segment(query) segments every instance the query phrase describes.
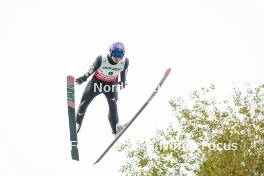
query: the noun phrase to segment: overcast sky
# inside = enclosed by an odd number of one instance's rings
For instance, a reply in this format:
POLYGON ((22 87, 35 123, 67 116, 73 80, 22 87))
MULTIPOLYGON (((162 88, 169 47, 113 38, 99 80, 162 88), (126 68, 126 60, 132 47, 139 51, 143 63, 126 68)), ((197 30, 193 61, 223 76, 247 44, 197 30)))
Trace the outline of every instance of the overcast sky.
MULTIPOLYGON (((66 0, 27 0, 23 1, 9 0, 1 0, 0 5, 0 38, 1 108, 0 136, 1 140, 0 153, 0 175, 10 176, 25 175, 29 176, 64 175, 90 175, 97 176, 101 175, 118 176, 118 169, 125 158, 113 148, 97 166, 91 165, 113 139, 107 117, 108 106, 104 96, 97 97, 88 108, 79 138, 80 162, 71 161, 66 98, 66 76, 70 74, 76 77, 83 75, 98 55, 107 54, 109 45, 113 42, 120 41, 126 45, 126 55, 130 60, 128 76, 128 86, 119 93, 119 114, 121 122, 126 122, 135 114, 151 93, 167 68, 171 66, 171 74, 160 91, 146 109, 122 137, 119 142, 123 142, 127 139, 137 140, 155 135, 155 130, 165 128, 173 118, 168 102, 173 96, 180 96, 187 97, 191 90, 214 84, 221 95, 228 96, 233 86, 248 83, 252 85, 258 85, 264 82, 263 58, 264 38, 264 1, 260 0, 183 0, 164 0, 160 1, 150 0, 135 0, 131 1, 123 0, 70 1, 66 0)), ((76 87, 76 101, 78 106, 85 84, 76 87)))

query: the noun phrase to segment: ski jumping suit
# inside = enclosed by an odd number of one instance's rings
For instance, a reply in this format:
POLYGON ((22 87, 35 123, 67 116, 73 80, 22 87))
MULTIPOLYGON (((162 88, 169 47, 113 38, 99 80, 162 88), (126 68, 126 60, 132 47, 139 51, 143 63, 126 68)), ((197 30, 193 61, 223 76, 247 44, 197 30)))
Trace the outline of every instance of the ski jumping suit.
POLYGON ((104 56, 99 55, 96 59, 86 74, 88 77, 94 73, 91 80, 88 83, 83 93, 76 117, 76 122, 81 125, 87 108, 94 98, 102 92, 105 96, 108 102, 109 110, 108 117, 113 133, 116 134, 116 124, 119 122, 117 106, 118 92, 117 87, 118 83, 121 84, 121 88, 125 86, 126 82, 126 76, 129 63, 128 58, 124 58, 118 63, 113 62, 110 55, 104 56), (118 77, 120 73, 120 82, 118 82, 118 77))

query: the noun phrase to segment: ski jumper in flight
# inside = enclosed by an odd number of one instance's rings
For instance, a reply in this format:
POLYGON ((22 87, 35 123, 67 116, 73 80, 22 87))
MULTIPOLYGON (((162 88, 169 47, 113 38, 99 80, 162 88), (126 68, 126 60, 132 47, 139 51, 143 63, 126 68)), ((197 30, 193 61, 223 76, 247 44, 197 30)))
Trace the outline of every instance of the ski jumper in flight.
POLYGON ((109 53, 105 56, 99 55, 90 67, 88 71, 82 76, 76 79, 76 84, 81 84, 87 80, 91 76, 92 76, 85 89, 83 93, 76 117, 76 126, 77 132, 79 132, 85 115, 86 110, 89 105, 96 96, 100 94, 104 94, 106 98, 108 103, 109 109, 108 117, 112 131, 114 135, 121 131, 124 126, 119 123, 118 110, 117 104, 118 96, 118 89, 120 86, 120 89, 125 88, 126 84, 126 80, 127 72, 129 64, 129 59, 125 57, 125 47, 123 43, 119 42, 114 42, 116 43, 111 44, 109 48, 109 53))

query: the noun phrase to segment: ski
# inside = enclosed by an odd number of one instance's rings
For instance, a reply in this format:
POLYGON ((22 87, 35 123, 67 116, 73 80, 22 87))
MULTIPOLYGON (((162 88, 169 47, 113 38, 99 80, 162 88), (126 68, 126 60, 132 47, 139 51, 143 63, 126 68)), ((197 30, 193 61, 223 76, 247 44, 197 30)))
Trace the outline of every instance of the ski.
POLYGON ((115 138, 105 150, 100 156, 94 163, 94 165, 100 161, 107 153, 117 141, 129 127, 135 120, 139 115, 145 108, 150 102, 156 94, 160 88, 161 87, 168 76, 171 70, 172 69, 168 68, 162 78, 153 92, 147 100, 138 111, 126 125, 118 134, 115 138))
POLYGON ((78 144, 76 128, 75 113, 75 101, 74 88, 74 84, 75 80, 74 77, 69 75, 68 77, 67 75, 67 102, 68 108, 69 126, 70 132, 71 150, 71 154, 72 160, 76 160, 79 161, 79 154, 77 146, 78 144))

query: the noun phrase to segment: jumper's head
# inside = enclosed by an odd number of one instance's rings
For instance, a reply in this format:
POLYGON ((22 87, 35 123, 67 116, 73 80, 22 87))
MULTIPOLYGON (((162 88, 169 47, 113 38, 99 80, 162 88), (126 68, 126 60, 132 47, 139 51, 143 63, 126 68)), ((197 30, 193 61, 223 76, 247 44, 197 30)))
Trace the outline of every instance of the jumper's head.
POLYGON ((125 47, 123 43, 119 42, 114 42, 116 43, 112 43, 109 48, 109 53, 110 57, 114 56, 112 57, 120 58, 120 60, 123 59, 123 58, 125 54, 125 47))

